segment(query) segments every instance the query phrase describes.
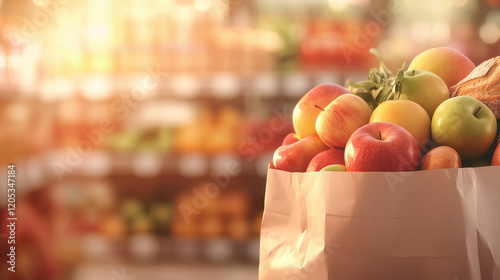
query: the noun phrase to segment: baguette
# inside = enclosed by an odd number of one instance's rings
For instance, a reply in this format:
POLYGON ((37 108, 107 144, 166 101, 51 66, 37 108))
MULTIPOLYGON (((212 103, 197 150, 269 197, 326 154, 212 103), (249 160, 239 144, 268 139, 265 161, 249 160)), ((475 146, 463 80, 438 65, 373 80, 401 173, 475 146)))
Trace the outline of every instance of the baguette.
POLYGON ((500 56, 498 56, 485 61, 479 65, 465 78, 456 85, 450 88, 450 97, 459 96, 471 96, 481 101, 491 109, 495 115, 497 119, 500 119, 500 56))

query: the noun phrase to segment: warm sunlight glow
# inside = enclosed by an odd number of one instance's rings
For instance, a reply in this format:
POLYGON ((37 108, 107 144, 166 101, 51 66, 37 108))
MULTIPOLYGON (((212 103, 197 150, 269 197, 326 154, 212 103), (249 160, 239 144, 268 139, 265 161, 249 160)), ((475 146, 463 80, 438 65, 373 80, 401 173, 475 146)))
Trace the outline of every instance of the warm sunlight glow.
POLYGON ((500 36, 500 30, 498 26, 496 24, 487 22, 480 27, 479 33, 480 37, 485 43, 492 44, 496 43, 499 40, 500 36))
POLYGON ((107 78, 103 76, 95 75, 97 76, 90 77, 85 81, 83 82, 82 87, 82 92, 83 96, 89 100, 95 101, 99 101, 107 99, 111 96, 112 90, 112 86, 111 81, 107 78))
POLYGON ((193 7, 194 5, 195 10, 200 11, 206 11, 210 9, 212 5, 212 0, 194 0, 193 7))
POLYGON ((89 47, 94 50, 100 50, 104 49, 108 47, 112 44, 112 39, 110 27, 104 24, 98 23, 91 23, 88 27, 88 34, 87 38, 89 42, 89 47))
MULTIPOLYGON (((40 7, 44 7, 50 4, 51 2, 51 0, 33 0, 33 3, 38 6, 40 7)), ((0 3, 1 5, 1 0, 0 3)))
POLYGON ((434 42, 443 43, 447 42, 450 38, 450 27, 448 22, 443 21, 441 22, 437 22, 437 23, 433 25, 431 32, 431 37, 434 42))
POLYGON ((347 8, 349 4, 349 0, 329 0, 328 2, 331 9, 338 12, 345 11, 347 8))

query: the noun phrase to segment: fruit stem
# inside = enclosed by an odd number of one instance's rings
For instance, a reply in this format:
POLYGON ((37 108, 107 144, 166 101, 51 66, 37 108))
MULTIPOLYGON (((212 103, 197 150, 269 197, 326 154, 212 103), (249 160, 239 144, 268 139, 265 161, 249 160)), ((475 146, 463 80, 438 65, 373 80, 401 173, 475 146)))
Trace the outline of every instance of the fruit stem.
POLYGON ((476 116, 481 109, 482 108, 480 105, 478 109, 477 109, 473 115, 476 116))
POLYGON ((323 111, 325 111, 323 108, 315 104, 314 106, 319 109, 323 111))
POLYGON ((381 132, 382 131, 378 130, 379 138, 380 141, 381 139, 381 132))

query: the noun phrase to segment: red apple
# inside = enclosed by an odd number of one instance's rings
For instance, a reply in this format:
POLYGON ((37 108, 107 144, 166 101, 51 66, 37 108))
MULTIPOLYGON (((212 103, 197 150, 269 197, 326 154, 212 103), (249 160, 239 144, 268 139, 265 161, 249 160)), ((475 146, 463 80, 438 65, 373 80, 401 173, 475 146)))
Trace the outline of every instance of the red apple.
POLYGON ((299 141, 298 135, 294 133, 290 133, 286 135, 282 143, 283 146, 289 145, 294 143, 298 141, 299 141))
POLYGON ((323 110, 319 115, 316 122, 316 130, 321 140, 330 148, 335 148, 344 149, 348 139, 355 130, 369 122, 372 111, 369 105, 361 97, 351 94, 346 94, 338 97, 327 106, 323 110))
POLYGON ((395 124, 384 122, 376 122, 365 125, 354 132, 349 139, 345 151, 345 161, 347 171, 413 171, 417 169, 419 165, 421 157, 420 149, 417 140, 405 129, 395 124))
POLYGON ((313 88, 302 97, 298 102, 293 112, 293 127, 299 139, 302 139, 310 135, 316 134, 315 124, 317 118, 321 111, 316 108, 315 106, 325 107, 339 96, 351 92, 344 87, 334 84, 323 84, 313 88))
POLYGON ((311 135, 313 136, 308 136, 292 144, 284 146, 279 147, 275 152, 273 156, 273 164, 276 169, 292 172, 305 172, 309 163, 315 155, 329 148, 322 143, 322 142, 317 135, 311 135))
POLYGON ((423 158, 420 166, 420 170, 442 169, 453 168, 461 168, 461 158, 456 150, 448 146, 440 146, 435 148, 434 148, 427 153, 423 158))
POLYGON ((344 150, 340 149, 331 148, 331 149, 326 150, 319 153, 313 157, 308 166, 306 171, 309 172, 319 171, 323 168, 329 165, 338 164, 345 165, 344 156, 344 150))
POLYGON ((370 118, 370 123, 375 122, 388 122, 396 124, 404 128, 414 136, 419 143, 422 151, 427 151, 430 143, 431 124, 431 120, 426 110, 417 103, 409 100, 387 100, 378 105, 374 110, 370 118))

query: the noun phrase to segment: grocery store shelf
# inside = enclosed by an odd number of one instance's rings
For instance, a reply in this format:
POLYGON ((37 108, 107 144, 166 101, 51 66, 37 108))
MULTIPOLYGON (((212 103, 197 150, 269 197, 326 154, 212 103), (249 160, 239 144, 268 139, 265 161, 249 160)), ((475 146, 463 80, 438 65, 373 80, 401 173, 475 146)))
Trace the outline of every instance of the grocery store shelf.
POLYGON ((76 77, 47 77, 37 83, 41 85, 28 94, 24 94, 20 86, 12 85, 0 85, 0 98, 33 98, 41 101, 50 102, 79 97, 89 101, 103 101, 118 98, 125 93, 132 95, 136 94, 141 100, 174 99, 203 101, 204 100, 216 100, 222 102, 226 100, 232 100, 247 96, 258 96, 265 99, 282 98, 295 99, 299 98, 311 88, 319 84, 326 83, 343 84, 346 77, 355 80, 365 79, 364 74, 357 73, 323 72, 314 73, 304 72, 277 73, 267 72, 250 75, 241 75, 225 72, 206 74, 178 73, 165 73, 150 71, 144 71, 143 73, 125 74, 89 74, 76 77))
POLYGON ((119 152, 95 151, 83 157, 77 157, 70 152, 62 150, 56 150, 37 155, 33 155, 26 159, 17 160, 16 164, 20 173, 26 174, 24 185, 26 190, 54 182, 82 178, 116 178, 123 177, 140 180, 166 178, 185 180, 207 178, 212 175, 223 174, 232 177, 241 177, 252 178, 256 180, 265 180, 267 173, 267 167, 272 158, 272 153, 263 153, 251 160, 232 153, 210 155, 197 153, 185 154, 169 154, 150 152, 119 152))
POLYGON ((239 263, 224 265, 192 264, 185 264, 171 263, 170 262, 157 264, 117 264, 113 265, 93 264, 83 264, 75 268, 71 280, 86 280, 90 279, 97 280, 122 279, 136 279, 159 280, 169 279, 182 280, 202 279, 207 280, 254 280, 258 278, 258 265, 239 264, 239 263))
POLYGON ((0 84, 0 100, 24 100, 28 99, 35 94, 33 90, 24 90, 19 87, 19 86, 8 84, 0 84))
POLYGON ((148 263, 153 264, 167 261, 181 263, 210 263, 215 264, 244 263, 249 264, 258 262, 259 256, 259 239, 255 239, 235 240, 223 238, 209 239, 191 239, 159 236, 148 234, 137 234, 135 235, 120 239, 105 237, 101 235, 89 235, 83 238, 82 242, 84 257, 89 262, 105 263, 114 260, 124 261, 130 263, 148 263))

